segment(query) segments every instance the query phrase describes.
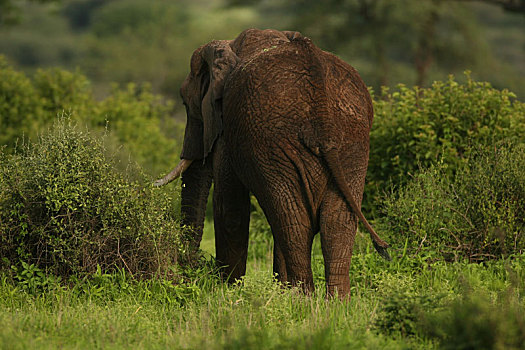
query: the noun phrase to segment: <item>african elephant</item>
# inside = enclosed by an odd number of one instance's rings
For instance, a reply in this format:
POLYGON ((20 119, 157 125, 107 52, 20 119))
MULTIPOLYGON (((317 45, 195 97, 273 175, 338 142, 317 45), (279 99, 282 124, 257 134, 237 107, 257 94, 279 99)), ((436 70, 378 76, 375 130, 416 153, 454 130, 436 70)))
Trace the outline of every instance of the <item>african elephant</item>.
POLYGON ((180 90, 187 113, 187 119, 181 161, 173 171, 155 184, 162 186, 182 174, 182 213, 184 222, 195 229, 194 249, 198 247, 202 236, 206 202, 212 180, 214 184, 213 200, 216 241, 216 259, 230 280, 244 276, 246 268, 250 206, 250 191, 257 198, 270 224, 274 239, 274 270, 280 281, 301 285, 309 293, 314 289, 311 265, 311 251, 314 235, 320 231, 328 293, 343 296, 350 292, 349 269, 358 220, 362 221, 372 237, 375 248, 383 257, 388 258, 387 245, 375 232, 360 211, 369 151, 369 136, 373 115, 371 98, 365 85, 355 69, 332 54, 323 51, 298 32, 248 29, 231 41, 213 41, 198 48, 192 55, 190 72, 180 90))

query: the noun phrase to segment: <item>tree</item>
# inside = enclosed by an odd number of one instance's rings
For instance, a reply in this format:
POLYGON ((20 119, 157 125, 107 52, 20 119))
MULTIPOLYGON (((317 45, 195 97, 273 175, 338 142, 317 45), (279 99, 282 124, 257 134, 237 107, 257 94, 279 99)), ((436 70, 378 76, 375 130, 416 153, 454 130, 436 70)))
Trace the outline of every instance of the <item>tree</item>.
MULTIPOLYGON (((436 0, 329 0, 321 2, 316 0, 306 0, 294 1, 290 0, 276 1, 230 0, 230 5, 253 5, 257 2, 259 11, 267 14, 288 13, 287 25, 299 30, 311 37, 325 49, 336 52, 346 58, 368 62, 370 67, 368 71, 364 70, 367 81, 374 87, 389 85, 389 78, 394 70, 401 66, 406 71, 412 71, 416 85, 423 85, 427 82, 430 69, 436 65, 449 71, 459 68, 464 69, 465 64, 472 66, 489 56, 486 44, 481 40, 476 20, 461 0, 448 1, 436 0)), ((493 0, 500 2, 514 2, 522 0, 493 0)))
MULTIPOLYGON (((23 1, 15 0, 0 0, 0 27, 5 26, 9 26, 17 24, 20 20, 20 7, 23 1)), ((59 0, 29 0, 37 3, 45 3, 56 2, 59 0)))
POLYGON ((451 0, 454 1, 458 1, 471 2, 475 1, 484 2, 501 6, 504 10, 512 12, 522 13, 525 14, 525 0, 451 0))

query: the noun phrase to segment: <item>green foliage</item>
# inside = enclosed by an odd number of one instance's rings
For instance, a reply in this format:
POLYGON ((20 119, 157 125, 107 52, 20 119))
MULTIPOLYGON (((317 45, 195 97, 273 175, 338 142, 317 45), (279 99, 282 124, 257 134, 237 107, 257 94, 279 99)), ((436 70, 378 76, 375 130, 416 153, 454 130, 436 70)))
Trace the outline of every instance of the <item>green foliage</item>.
POLYGON ((170 117, 173 110, 173 101, 165 100, 159 95, 152 94, 150 84, 144 84, 139 86, 130 82, 125 89, 120 89, 117 85, 113 86, 112 93, 104 100, 95 106, 95 114, 89 124, 101 127, 106 126, 110 132, 132 157, 136 161, 153 175, 157 175, 173 166, 178 158, 178 151, 182 146, 183 127, 182 123, 177 123, 170 117))
POLYGON ((3 131, 0 137, 0 145, 7 145, 9 152, 13 150, 18 139, 24 138, 34 139, 40 131, 51 125, 57 114, 65 112, 71 114, 71 118, 79 121, 97 131, 109 130, 110 135, 116 145, 123 146, 124 150, 148 172, 156 175, 173 166, 178 155, 177 151, 181 146, 174 138, 181 139, 183 127, 172 118, 174 103, 152 93, 149 84, 138 85, 130 83, 123 89, 114 84, 110 95, 100 101, 95 100, 89 80, 78 71, 72 72, 59 69, 38 70, 32 79, 15 70, 0 56, 0 125, 3 131))
POLYGON ((379 222, 379 227, 389 233, 389 239, 394 246, 403 246, 407 241, 410 253, 428 254, 432 256, 452 260, 467 258, 474 261, 495 258, 505 255, 521 253, 525 251, 525 201, 525 167, 525 146, 500 143, 495 146, 472 152, 470 158, 456 169, 455 177, 451 179, 447 165, 442 163, 418 174, 403 188, 387 197, 384 211, 385 215, 379 222))
POLYGON ((500 292, 497 298, 499 302, 495 303, 489 296, 482 292, 467 289, 462 293, 462 297, 452 302, 437 314, 428 314, 424 321, 420 323, 420 328, 426 336, 439 340, 442 349, 523 349, 525 345, 525 314, 523 310, 523 299, 512 289, 500 292))
POLYGON ((189 70, 189 60, 194 50, 208 41, 215 39, 228 39, 236 37, 240 32, 257 22, 253 11, 225 9, 220 6, 221 1, 207 2, 205 6, 196 2, 183 3, 170 1, 155 2, 140 0, 116 1, 105 4, 93 12, 92 25, 88 30, 93 35, 86 39, 87 54, 81 63, 94 81, 105 83, 116 81, 120 83, 139 82, 150 82, 155 92, 161 92, 171 97, 178 97, 178 90, 189 70))
POLYGON ((20 153, 9 155, 2 153, 0 171, 0 255, 16 266, 20 261, 59 276, 80 275, 93 273, 99 265, 104 271, 116 267, 138 276, 149 276, 166 273, 176 260, 179 228, 177 223, 170 213, 172 200, 165 192, 153 189, 149 184, 151 180, 135 169, 133 177, 140 179, 133 182, 115 170, 115 164, 107 157, 104 141, 73 125, 65 119, 59 119, 53 129, 39 138, 36 142, 25 144, 20 153))
POLYGON ((392 294, 388 299, 382 300, 378 318, 375 323, 375 327, 383 333, 389 335, 400 335, 404 337, 417 335, 419 331, 419 324, 425 310, 434 308, 435 299, 428 295, 416 295, 408 293, 392 294))
POLYGON ((18 266, 13 265, 12 267, 14 279, 20 288, 29 294, 36 295, 56 289, 60 288, 61 277, 57 277, 45 273, 44 271, 34 264, 29 264, 23 261, 22 260, 18 266))
POLYGON ((63 4, 62 13, 68 21, 71 28, 79 31, 85 29, 91 25, 93 13, 101 6, 108 2, 105 0, 70 0, 63 4))
POLYGON ((170 5, 168 2, 161 2, 151 3, 138 0, 132 0, 124 2, 114 1, 107 4, 95 12, 91 29, 96 36, 103 37, 119 36, 127 32, 135 31, 143 27, 148 27, 157 20, 166 16, 168 11, 173 20, 173 24, 177 29, 187 24, 186 19, 187 15, 182 7, 170 5))
POLYGON ((18 72, 8 65, 4 57, 0 55, 0 127, 3 131, 0 135, 0 145, 14 145, 17 139, 34 132, 40 125, 40 120, 42 112, 42 108, 37 98, 35 98, 36 93, 31 81, 23 73, 18 72))
POLYGON ((501 140, 524 142, 525 138, 525 104, 513 99, 514 95, 506 90, 500 91, 491 87, 489 83, 475 82, 467 73, 467 82, 463 84, 456 82, 452 76, 445 82, 434 82, 431 88, 408 88, 401 85, 397 91, 391 92, 385 89, 380 97, 375 100, 375 118, 370 137, 370 157, 366 191, 365 208, 374 210, 374 203, 379 203, 380 196, 393 184, 397 186, 402 185, 421 168, 426 168, 440 161, 446 165, 445 173, 450 178, 461 164, 465 163, 474 148, 481 146, 490 146, 501 140))
MULTIPOLYGON (((91 90, 91 85, 88 79, 77 70, 73 72, 56 68, 46 70, 38 69, 33 78, 33 85, 35 89, 35 99, 40 102, 42 110, 42 123, 41 127, 48 125, 53 121, 58 113, 64 112, 75 111, 75 114, 84 115, 90 112, 94 103, 91 90)), ((23 114, 18 116, 23 118, 23 114)))
MULTIPOLYGON (((283 288, 275 282, 267 268, 259 268, 255 259, 249 261, 248 274, 241 283, 226 285, 219 281, 209 264, 184 277, 184 284, 163 279, 136 280, 120 269, 110 273, 99 270, 84 278, 71 277, 62 288, 42 288, 40 292, 33 293, 8 275, 0 275, 0 339, 6 344, 19 344, 21 348, 70 347, 93 348, 99 346, 119 348, 294 349, 312 348, 341 349, 367 349, 371 348, 408 349, 465 348, 474 343, 467 340, 484 339, 500 348, 518 348, 523 334, 524 256, 508 260, 491 261, 486 264, 452 263, 439 263, 418 266, 417 261, 406 259, 398 265, 368 270, 367 280, 374 279, 376 284, 369 284, 366 279, 355 281, 351 300, 342 301, 326 298, 322 292, 307 297, 295 289, 283 288), (387 328, 377 328, 389 320, 387 328)), ((369 257, 357 252, 355 259, 368 261, 369 257)))
POLYGON ((202 289, 195 281, 186 281, 163 278, 157 275, 157 278, 140 280, 132 278, 129 273, 122 269, 117 269, 111 273, 105 272, 98 265, 95 272, 80 279, 76 276, 72 276, 69 280, 70 290, 75 297, 84 300, 102 303, 109 300, 117 300, 131 296, 138 298, 149 298, 154 296, 157 301, 166 306, 179 307, 200 297, 202 289))
MULTIPOLYGON (((18 24, 20 21, 20 8, 19 10, 20 3, 19 1, 11 0, 0 0, 0 26, 10 26, 18 24), (16 6, 15 3, 19 3, 16 6)), ((53 1, 55 0, 30 0, 38 3, 44 3, 53 1)))
POLYGON ((440 308, 441 299, 445 296, 437 294, 433 291, 427 291, 427 293, 422 293, 415 288, 413 281, 410 277, 404 276, 396 276, 396 278, 383 277, 381 285, 382 296, 380 301, 378 314, 374 322, 374 327, 382 333, 389 335, 408 337, 418 336, 420 334, 421 323, 424 315, 433 313, 440 308))

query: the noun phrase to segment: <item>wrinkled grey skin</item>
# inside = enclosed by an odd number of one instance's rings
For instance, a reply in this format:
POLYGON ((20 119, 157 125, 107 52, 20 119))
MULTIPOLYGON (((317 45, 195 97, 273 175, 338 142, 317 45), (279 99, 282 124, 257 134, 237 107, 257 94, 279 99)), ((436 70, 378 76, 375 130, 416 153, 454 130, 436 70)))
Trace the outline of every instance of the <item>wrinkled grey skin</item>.
POLYGON ((314 235, 320 231, 328 294, 349 295, 349 268, 358 220, 362 221, 370 232, 375 247, 382 256, 388 258, 387 244, 378 237, 360 211, 369 151, 369 136, 373 115, 372 102, 366 87, 355 70, 335 56, 321 50, 297 32, 249 29, 231 41, 213 41, 197 49, 191 58, 191 71, 181 87, 181 94, 187 110, 187 123, 181 159, 194 160, 182 176, 182 211, 184 223, 194 228, 193 250, 198 248, 201 239, 207 198, 212 181, 214 185, 213 203, 217 261, 223 268, 224 276, 232 280, 245 275, 248 240, 250 192, 254 194, 264 211, 274 235, 274 271, 281 281, 301 286, 307 293, 312 291, 311 249, 314 235))

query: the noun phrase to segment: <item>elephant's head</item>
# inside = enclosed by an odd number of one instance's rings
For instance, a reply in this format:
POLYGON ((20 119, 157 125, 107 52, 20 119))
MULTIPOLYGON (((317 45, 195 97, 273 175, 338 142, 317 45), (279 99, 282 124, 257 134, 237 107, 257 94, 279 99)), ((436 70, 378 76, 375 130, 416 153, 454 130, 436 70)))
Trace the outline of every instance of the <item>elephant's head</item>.
POLYGON ((180 91, 187 113, 187 122, 181 158, 191 160, 207 158, 212 149, 215 141, 222 130, 222 98, 225 82, 230 72, 235 66, 239 59, 232 50, 228 41, 213 41, 196 50, 191 59, 191 70, 181 87, 180 91))
POLYGON ((233 41, 224 40, 211 42, 198 48, 193 54, 191 60, 191 71, 183 83, 180 90, 187 112, 187 122, 181 156, 181 162, 165 177, 155 182, 155 186, 162 186, 172 181, 181 175, 190 165, 193 160, 201 159, 205 160, 212 150, 215 141, 222 131, 222 99, 225 82, 230 72, 240 60, 258 53, 267 48, 284 43, 302 37, 299 32, 270 30, 247 29, 243 32, 233 41))
POLYGON ((239 60, 238 56, 231 50, 230 41, 213 41, 197 49, 193 54, 191 60, 191 70, 182 85, 180 91, 187 114, 187 121, 181 157, 181 161, 173 171, 162 179, 155 182, 155 186, 161 186, 172 181, 181 175, 189 166, 193 160, 201 159, 205 160, 212 150, 215 141, 222 131, 222 99, 225 82, 230 72, 235 66, 239 60))

